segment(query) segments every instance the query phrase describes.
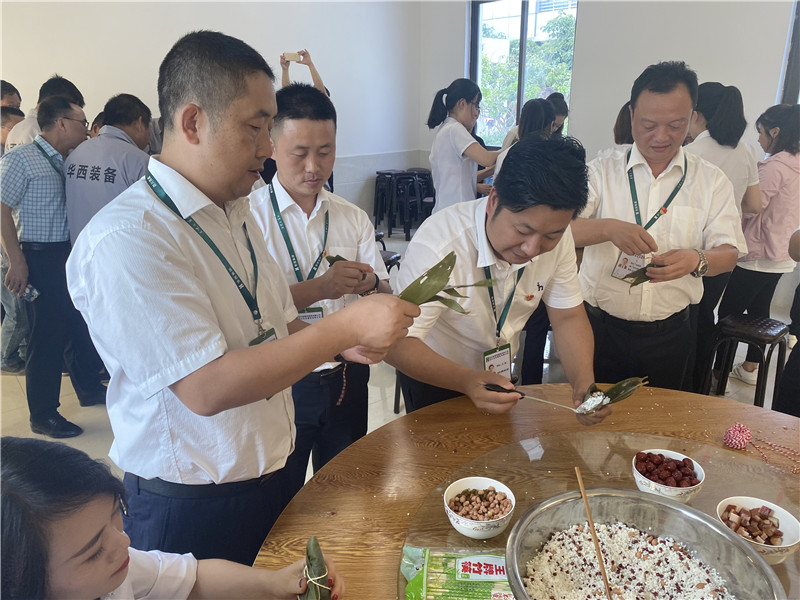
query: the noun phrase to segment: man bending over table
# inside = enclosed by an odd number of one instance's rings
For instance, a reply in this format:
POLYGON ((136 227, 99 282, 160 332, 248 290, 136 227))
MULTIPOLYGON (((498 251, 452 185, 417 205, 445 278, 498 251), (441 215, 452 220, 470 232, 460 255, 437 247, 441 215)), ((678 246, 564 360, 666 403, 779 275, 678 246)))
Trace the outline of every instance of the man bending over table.
MULTIPOLYGON (((407 412, 462 394, 469 396, 478 408, 487 413, 505 413, 521 398, 519 393, 490 392, 483 386, 491 382, 512 391, 510 366, 519 344, 519 334, 539 302, 545 303, 565 372, 573 388, 573 403, 579 405, 593 380, 593 335, 585 312, 577 274, 575 249, 569 224, 586 204, 588 191, 584 149, 574 139, 559 140, 526 139, 517 143, 510 151, 488 197, 452 206, 427 219, 410 242, 398 278, 398 287, 402 289, 453 250, 457 258, 449 283, 461 286, 492 278, 493 286, 461 289, 469 297, 458 300, 468 314, 461 314, 438 303, 426 303, 406 338, 393 345, 386 359, 399 370, 407 412)), ((578 417, 585 425, 599 422, 611 412, 607 407, 593 415, 578 417)))

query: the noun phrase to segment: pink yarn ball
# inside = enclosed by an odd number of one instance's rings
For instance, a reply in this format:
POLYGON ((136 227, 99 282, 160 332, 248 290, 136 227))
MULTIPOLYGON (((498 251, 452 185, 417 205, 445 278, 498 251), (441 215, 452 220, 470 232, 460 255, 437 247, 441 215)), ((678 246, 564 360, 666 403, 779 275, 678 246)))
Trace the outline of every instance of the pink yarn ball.
POLYGON ((726 445, 735 449, 744 449, 751 441, 752 437, 750 429, 745 425, 737 423, 726 430, 723 438, 726 445))

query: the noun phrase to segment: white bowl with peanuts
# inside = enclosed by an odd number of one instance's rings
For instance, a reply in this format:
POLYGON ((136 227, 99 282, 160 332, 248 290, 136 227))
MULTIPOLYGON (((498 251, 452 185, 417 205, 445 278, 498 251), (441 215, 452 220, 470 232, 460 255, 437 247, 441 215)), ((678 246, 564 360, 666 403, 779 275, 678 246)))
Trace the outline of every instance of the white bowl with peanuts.
POLYGON ((762 499, 746 496, 735 496, 726 498, 719 502, 716 511, 717 517, 734 532, 736 532, 763 557, 768 564, 775 565, 783 562, 800 547, 800 523, 797 518, 788 511, 773 503, 762 499), (752 514, 764 517, 773 517, 776 521, 776 527, 781 535, 780 539, 772 539, 763 543, 750 536, 743 534, 747 524, 739 521, 740 510, 733 510, 737 515, 737 521, 736 526, 732 526, 729 507, 739 509, 746 508, 748 517, 752 514), (768 508, 766 516, 760 513, 761 508, 768 508), (739 525, 743 531, 738 533, 739 525))
POLYGON ((515 505, 514 493, 503 483, 487 477, 468 477, 457 480, 448 486, 443 496, 445 511, 453 527, 461 534, 474 539, 488 539, 500 534, 508 527, 515 505))

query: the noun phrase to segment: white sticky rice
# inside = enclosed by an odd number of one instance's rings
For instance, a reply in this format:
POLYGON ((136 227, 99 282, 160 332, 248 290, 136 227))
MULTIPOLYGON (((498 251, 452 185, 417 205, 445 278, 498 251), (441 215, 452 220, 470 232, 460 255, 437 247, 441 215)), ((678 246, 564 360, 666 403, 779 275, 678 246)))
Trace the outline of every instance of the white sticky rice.
MULTIPOLYGON (((694 558, 670 537, 655 537, 620 523, 595 525, 613 598, 636 600, 677 599, 686 600, 717 599, 734 600, 734 596, 726 590, 724 581, 713 568, 694 558)), ((554 534, 537 555, 527 563, 525 586, 528 595, 535 600, 586 600, 592 598, 607 598, 588 522, 554 534)))

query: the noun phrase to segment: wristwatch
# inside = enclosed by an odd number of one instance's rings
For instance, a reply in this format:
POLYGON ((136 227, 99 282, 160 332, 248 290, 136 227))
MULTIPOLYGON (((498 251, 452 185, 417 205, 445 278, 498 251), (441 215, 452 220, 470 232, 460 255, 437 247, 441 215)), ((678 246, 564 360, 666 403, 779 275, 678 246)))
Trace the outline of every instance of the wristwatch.
POLYGON ((709 268, 709 264, 705 255, 704 251, 701 249, 695 249, 699 256, 700 260, 699 264, 696 270, 690 273, 695 278, 703 277, 707 273, 709 268))
POLYGON ((374 287, 360 294, 362 297, 373 294, 378 292, 380 281, 379 277, 377 273, 374 273, 376 279, 374 287))

